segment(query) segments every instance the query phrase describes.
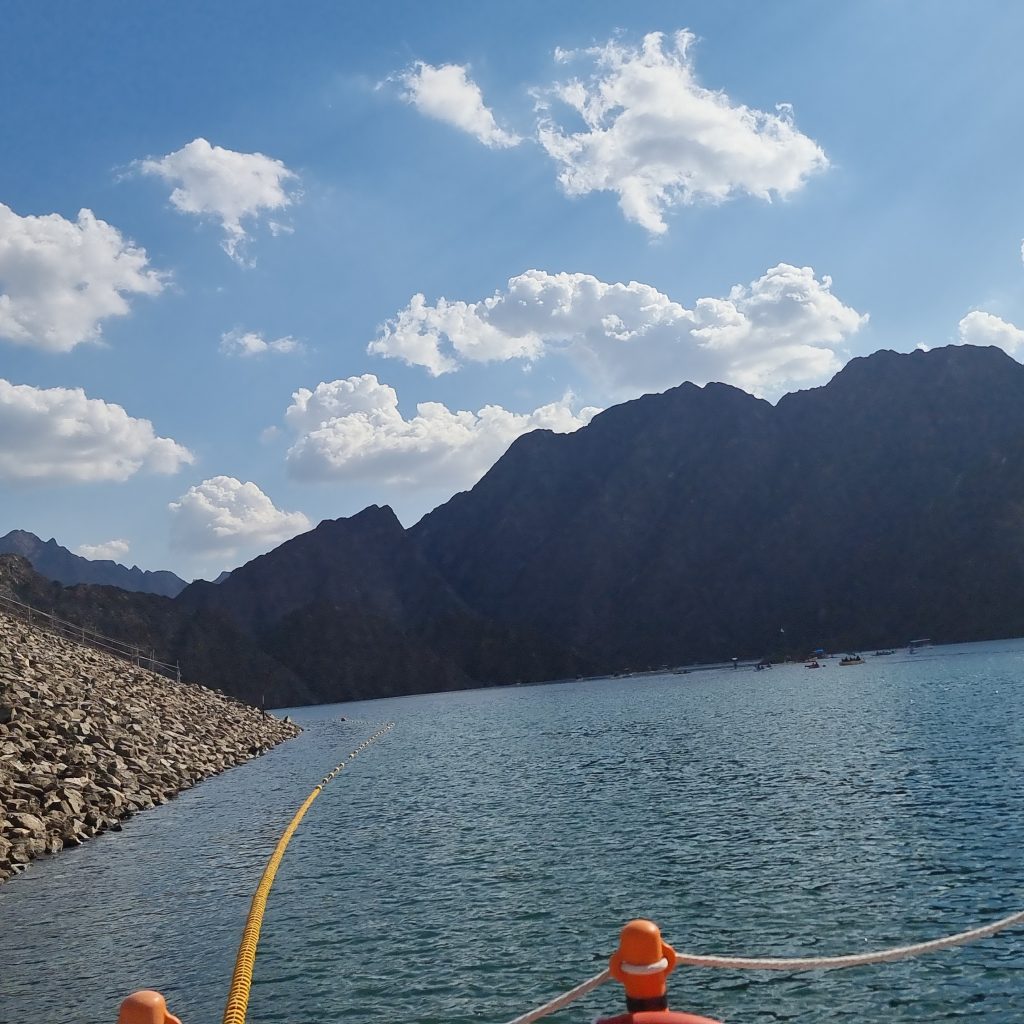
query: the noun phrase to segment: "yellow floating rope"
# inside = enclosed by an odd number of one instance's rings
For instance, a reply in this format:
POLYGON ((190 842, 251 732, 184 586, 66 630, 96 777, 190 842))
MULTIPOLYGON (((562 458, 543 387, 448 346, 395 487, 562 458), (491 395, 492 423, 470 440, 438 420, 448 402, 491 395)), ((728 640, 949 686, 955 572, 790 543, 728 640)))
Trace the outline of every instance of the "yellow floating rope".
POLYGON ((351 751, 347 760, 340 763, 317 784, 297 811, 282 834, 264 870, 252 900, 239 948, 223 1018, 223 1024, 245 1024, 253 973, 263 917, 268 897, 287 846, 309 808, 328 783, 334 779, 347 764, 366 748, 394 727, 392 722, 386 724, 351 751))

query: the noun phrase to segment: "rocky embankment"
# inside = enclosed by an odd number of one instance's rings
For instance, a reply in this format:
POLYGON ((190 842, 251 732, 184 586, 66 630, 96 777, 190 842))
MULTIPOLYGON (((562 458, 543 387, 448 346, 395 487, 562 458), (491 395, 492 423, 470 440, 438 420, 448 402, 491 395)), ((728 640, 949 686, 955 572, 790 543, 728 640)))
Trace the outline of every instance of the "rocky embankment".
POLYGON ((120 830, 122 820, 141 810, 163 803, 203 779, 255 757, 299 732, 297 727, 204 687, 177 683, 113 657, 34 628, 22 620, 0 613, 0 883, 23 868, 32 858, 81 843, 107 829, 120 830))

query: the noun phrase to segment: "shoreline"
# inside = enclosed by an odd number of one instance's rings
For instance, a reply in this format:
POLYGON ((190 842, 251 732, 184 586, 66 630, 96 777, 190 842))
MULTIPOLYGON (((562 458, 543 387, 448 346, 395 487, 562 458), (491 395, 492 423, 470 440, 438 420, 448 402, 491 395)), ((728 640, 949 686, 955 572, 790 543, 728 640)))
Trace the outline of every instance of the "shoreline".
POLYGON ((175 682, 150 671, 34 627, 20 619, 0 612, 0 884, 24 871, 35 858, 78 845, 105 831, 120 831, 122 820, 169 800, 207 778, 255 758, 302 731, 289 718, 281 719, 203 686, 175 682))

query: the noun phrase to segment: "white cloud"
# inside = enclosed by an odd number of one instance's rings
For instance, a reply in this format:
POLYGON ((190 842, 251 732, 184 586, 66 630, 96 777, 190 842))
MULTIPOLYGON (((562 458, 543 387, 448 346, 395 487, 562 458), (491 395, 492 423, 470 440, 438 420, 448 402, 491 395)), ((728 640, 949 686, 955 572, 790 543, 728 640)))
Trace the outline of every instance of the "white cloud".
POLYGON ((146 251, 125 239, 116 229, 84 208, 74 222, 55 214, 22 217, 0 203, 0 336, 12 342, 54 352, 68 352, 80 343, 100 339, 103 319, 130 313, 128 297, 137 294, 156 295, 164 288, 164 276, 149 268, 146 251))
POLYGON ((127 556, 130 549, 129 541, 122 539, 116 539, 96 544, 83 544, 76 547, 76 552, 83 557, 93 560, 106 560, 119 561, 127 556))
POLYGON ((499 127, 492 112, 484 103, 480 88, 468 75, 468 67, 456 64, 433 66, 419 61, 396 77, 406 89, 402 98, 426 115, 449 124, 471 135, 486 146, 493 148, 510 148, 520 143, 522 138, 499 127))
MULTIPOLYGON (((408 306, 381 327, 379 337, 368 345, 368 353, 401 359, 411 365, 424 366, 434 377, 457 369, 460 358, 479 362, 502 361, 513 358, 533 359, 541 354, 544 346, 543 340, 531 330, 515 333, 491 325, 487 317, 489 306, 497 301, 497 296, 479 303, 451 302, 441 297, 435 306, 428 305, 422 293, 413 296, 408 306), (442 349, 445 338, 450 342, 453 352, 445 353, 442 349)), ((510 285, 521 277, 510 280, 510 285)))
POLYGON ((962 318, 958 325, 960 343, 979 346, 996 346, 1015 356, 1024 345, 1024 330, 992 314, 982 311, 972 311, 962 318))
POLYGON ((701 384, 714 380, 729 382, 758 394, 775 395, 791 386, 820 381, 843 365, 838 349, 868 319, 832 295, 830 277, 817 278, 812 268, 778 264, 748 286, 734 286, 726 298, 700 298, 690 310, 649 285, 635 282, 609 284, 589 275, 531 270, 509 280, 507 288, 475 303, 441 301, 430 307, 419 294, 393 319, 386 322, 367 351, 425 367, 434 375, 453 371, 463 362, 538 358, 550 352, 563 353, 579 365, 604 394, 618 399, 673 386, 686 379, 701 384))
POLYGON ((219 349, 222 354, 247 358, 258 356, 268 353, 277 354, 295 353, 302 351, 302 344, 290 335, 268 341, 264 339, 261 333, 235 329, 222 334, 219 349))
POLYGON ((225 557, 265 550, 310 529, 312 524, 302 512, 285 512, 276 508, 271 500, 256 484, 221 475, 206 480, 191 488, 176 501, 169 503, 172 519, 172 540, 176 548, 198 555, 213 554, 225 557))
POLYGON ((365 415, 369 418, 383 411, 392 416, 397 410, 398 399, 395 390, 388 385, 380 383, 374 374, 363 375, 318 384, 314 391, 302 387, 292 395, 293 402, 285 412, 286 423, 297 433, 308 432, 336 418, 354 415, 365 415))
POLYGON ((703 201, 720 202, 742 193, 769 200, 774 196, 785 197, 802 187, 810 175, 829 166, 826 156, 817 143, 794 128, 791 106, 779 103, 772 114, 734 103, 724 92, 707 89, 698 83, 690 53, 694 35, 680 30, 667 43, 662 33, 648 33, 639 49, 615 42, 576 53, 557 51, 555 58, 563 62, 584 57, 592 59, 594 69, 587 79, 574 78, 538 93, 538 141, 559 166, 559 182, 572 197, 602 190, 617 193, 624 217, 657 235, 668 230, 663 215, 674 206, 703 201), (553 107, 559 104, 572 108, 574 120, 583 119, 584 131, 568 130, 556 121, 553 107))
POLYGON ((129 416, 121 406, 85 396, 83 389, 43 388, 12 384, 0 378, 0 479, 9 481, 60 482, 124 481, 142 469, 168 474, 193 461, 192 453, 171 439, 156 436, 150 421, 129 416))
MULTIPOLYGON (((220 221, 226 236, 221 245, 231 258, 240 264, 247 265, 244 249, 248 236, 243 219, 258 219, 261 213, 282 210, 291 205, 300 195, 288 186, 298 176, 280 161, 259 153, 242 153, 211 145, 205 138, 197 138, 180 149, 161 158, 148 158, 137 162, 135 166, 144 174, 158 176, 175 186, 169 200, 181 212, 212 217, 220 221)), ((276 221, 271 221, 271 231, 275 236, 288 229, 276 221)))
POLYGON ((574 413, 572 396, 522 415, 491 404, 476 412, 452 411, 439 402, 418 403, 415 417, 407 419, 399 412, 397 392, 371 374, 354 377, 319 384, 314 391, 303 388, 293 394, 293 402, 286 413, 286 422, 299 436, 287 455, 290 474, 297 478, 311 480, 367 480, 425 488, 472 486, 519 435, 540 428, 569 433, 585 425, 600 410, 588 407, 574 413))

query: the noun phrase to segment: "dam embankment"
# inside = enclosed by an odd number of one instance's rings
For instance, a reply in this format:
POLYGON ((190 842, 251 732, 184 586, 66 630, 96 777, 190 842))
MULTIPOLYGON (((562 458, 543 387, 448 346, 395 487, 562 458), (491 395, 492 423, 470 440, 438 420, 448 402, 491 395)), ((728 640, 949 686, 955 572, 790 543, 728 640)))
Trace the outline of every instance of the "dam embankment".
POLYGON ((106 830, 119 830, 121 820, 168 800, 206 778, 257 756, 298 733, 298 727, 205 687, 173 681, 138 666, 49 633, 5 613, 0 613, 0 883, 24 868, 33 858, 77 845, 106 830))

